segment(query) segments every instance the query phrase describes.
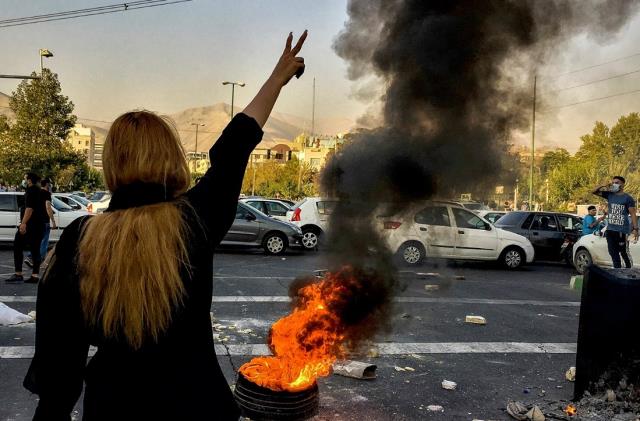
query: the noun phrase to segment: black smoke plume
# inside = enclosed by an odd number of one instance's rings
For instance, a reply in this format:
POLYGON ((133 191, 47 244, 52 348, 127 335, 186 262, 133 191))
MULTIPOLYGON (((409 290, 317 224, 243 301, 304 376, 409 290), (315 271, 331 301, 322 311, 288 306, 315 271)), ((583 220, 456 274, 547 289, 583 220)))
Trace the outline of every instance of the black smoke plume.
MULTIPOLYGON (((330 231, 325 241, 330 249, 331 266, 337 268, 348 265, 377 273, 362 279, 373 290, 390 296, 397 286, 393 259, 379 233, 377 214, 401 211, 414 202, 435 197, 449 197, 464 192, 484 192, 498 180, 508 141, 513 130, 527 130, 530 123, 532 99, 532 83, 536 68, 552 56, 561 54, 562 43, 583 31, 603 40, 618 30, 637 8, 637 1, 515 0, 351 0, 348 4, 349 20, 333 45, 337 54, 348 62, 350 78, 371 86, 373 77, 382 91, 382 125, 377 129, 362 131, 330 160, 321 175, 323 195, 341 199, 330 218, 330 231)), ((379 300, 386 307, 391 300, 379 300)), ((371 326, 383 326, 378 320, 371 326)))

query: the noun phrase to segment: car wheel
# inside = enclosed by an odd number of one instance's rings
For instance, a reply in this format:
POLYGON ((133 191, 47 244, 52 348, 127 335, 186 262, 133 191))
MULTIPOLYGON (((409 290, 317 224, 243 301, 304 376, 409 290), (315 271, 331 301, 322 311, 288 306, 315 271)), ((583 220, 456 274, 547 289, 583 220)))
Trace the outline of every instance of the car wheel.
POLYGON ((277 233, 268 233, 263 242, 263 247, 266 253, 272 255, 279 255, 284 253, 287 247, 287 241, 283 234, 277 233))
POLYGON ((303 229, 303 233, 302 242, 303 245, 306 250, 314 250, 318 247, 320 239, 320 235, 318 231, 312 228, 303 229))
POLYGON ((592 264, 593 260, 588 250, 584 249, 581 249, 576 252, 575 258, 574 265, 576 269, 580 274, 584 274, 588 266, 592 264))
POLYGON ((422 262, 425 257, 425 252, 423 247, 419 243, 413 242, 409 242, 411 243, 406 243, 402 246, 400 248, 398 252, 398 257, 400 257, 403 263, 407 265, 414 266, 418 265, 422 262))
POLYGON ((507 249, 502 253, 501 258, 501 262, 506 268, 511 269, 516 269, 520 267, 524 264, 526 260, 524 252, 520 248, 512 247, 507 249))

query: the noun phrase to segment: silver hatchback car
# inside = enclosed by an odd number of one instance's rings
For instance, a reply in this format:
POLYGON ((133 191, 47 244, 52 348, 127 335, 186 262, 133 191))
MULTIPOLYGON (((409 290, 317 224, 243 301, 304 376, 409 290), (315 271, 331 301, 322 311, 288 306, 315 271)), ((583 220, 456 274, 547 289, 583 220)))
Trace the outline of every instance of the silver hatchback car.
POLYGON ((239 202, 237 208, 235 219, 231 227, 221 243, 224 246, 239 246, 262 247, 267 254, 276 255, 283 254, 287 248, 302 248, 302 232, 300 228, 290 223, 277 220, 244 203, 239 202))

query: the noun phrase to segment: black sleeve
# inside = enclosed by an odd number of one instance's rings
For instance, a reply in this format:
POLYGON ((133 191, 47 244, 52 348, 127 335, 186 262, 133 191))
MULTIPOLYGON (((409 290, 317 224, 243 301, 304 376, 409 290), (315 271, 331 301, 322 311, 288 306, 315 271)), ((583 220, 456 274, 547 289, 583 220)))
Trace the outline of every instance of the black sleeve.
POLYGON ((252 150, 256 147, 262 138, 263 133, 257 122, 253 118, 241 113, 236 115, 224 130, 221 136, 209 151, 211 166, 196 186, 187 192, 187 198, 194 209, 206 231, 211 245, 216 246, 226 234, 234 219, 245 170, 252 150))
POLYGON ((604 198, 604 199, 608 199, 609 196, 611 192, 609 191, 604 190, 600 190, 594 193, 594 194, 604 198))
POLYGON ((36 309, 36 337, 35 354, 23 383, 25 388, 40 396, 33 420, 71 420, 71 413, 82 391, 85 368, 89 346, 81 308, 80 295, 74 260, 79 228, 75 220, 63 233, 55 248, 50 264, 38 286, 36 309))

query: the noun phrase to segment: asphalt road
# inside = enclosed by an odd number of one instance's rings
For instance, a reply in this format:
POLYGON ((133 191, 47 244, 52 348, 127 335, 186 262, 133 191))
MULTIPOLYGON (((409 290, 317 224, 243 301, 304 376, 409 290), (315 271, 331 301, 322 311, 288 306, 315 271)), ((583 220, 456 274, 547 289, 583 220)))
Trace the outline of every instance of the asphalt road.
MULTIPOLYGON (((528 402, 545 399, 571 399, 573 385, 563 379, 565 370, 574 364, 579 310, 579 294, 568 287, 573 270, 560 264, 535 264, 515 272, 505 271, 491 264, 459 263, 453 264, 428 265, 401 273, 403 290, 397 294, 392 323, 393 330, 372 339, 372 346, 378 350, 379 356, 356 355, 351 358, 377 365, 377 379, 365 381, 333 375, 319 381, 321 404, 318 420, 448 420, 510 420, 504 411, 507 401, 513 399, 528 402), (488 321, 484 326, 464 323, 465 315, 481 315, 488 321), (457 390, 444 390, 440 385, 444 379, 457 382, 457 390), (428 405, 441 405, 445 412, 430 412, 428 405), (427 291, 424 285, 438 285, 438 289, 427 291)), ((235 367, 264 352, 265 339, 270 325, 288 312, 287 292, 289 283, 297 276, 312 274, 314 270, 326 268, 322 253, 292 254, 281 257, 268 257, 259 252, 228 251, 216 255, 214 262, 215 275, 213 312, 215 319, 214 331, 220 363, 230 384, 234 383, 235 367)), ((0 420, 29 420, 38 399, 20 386, 33 352, 35 327, 32 323, 14 326, 0 326, 0 420)), ((6 285, 3 281, 0 285, 0 301, 23 313, 35 309, 35 285, 6 285)), ((10 275, 12 267, 11 250, 0 248, 0 274, 10 275)), ((79 402, 75 417, 80 420, 81 406, 79 402)))

